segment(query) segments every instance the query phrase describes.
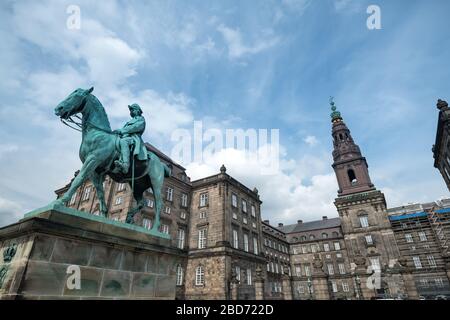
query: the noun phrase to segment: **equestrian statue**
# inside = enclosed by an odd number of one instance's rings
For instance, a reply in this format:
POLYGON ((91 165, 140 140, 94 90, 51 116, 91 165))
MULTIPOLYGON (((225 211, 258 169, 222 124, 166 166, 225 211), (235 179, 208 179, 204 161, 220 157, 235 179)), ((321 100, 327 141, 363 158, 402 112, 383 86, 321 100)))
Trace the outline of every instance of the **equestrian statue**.
POLYGON ((79 151, 79 156, 83 164, 78 174, 72 182, 67 192, 61 197, 54 201, 58 204, 65 205, 83 182, 87 179, 91 180, 97 192, 99 203, 100 214, 106 218, 107 210, 104 194, 103 183, 106 175, 110 176, 114 181, 122 183, 129 183, 132 189, 133 196, 136 201, 136 206, 130 209, 126 218, 126 223, 134 224, 134 215, 144 207, 144 190, 152 188, 155 200, 155 216, 152 231, 159 232, 160 222, 160 215, 163 201, 161 191, 165 177, 170 177, 171 169, 152 152, 147 150, 141 137, 145 129, 145 121, 142 110, 138 104, 129 105, 131 119, 120 129, 112 131, 105 109, 100 102, 92 93, 94 87, 88 89, 77 89, 55 107, 55 115, 59 116, 62 122, 75 129, 72 125, 77 125, 82 133, 82 139, 79 151), (78 118, 81 122, 76 122, 72 117, 78 118), (81 118, 77 115, 81 113, 81 118))

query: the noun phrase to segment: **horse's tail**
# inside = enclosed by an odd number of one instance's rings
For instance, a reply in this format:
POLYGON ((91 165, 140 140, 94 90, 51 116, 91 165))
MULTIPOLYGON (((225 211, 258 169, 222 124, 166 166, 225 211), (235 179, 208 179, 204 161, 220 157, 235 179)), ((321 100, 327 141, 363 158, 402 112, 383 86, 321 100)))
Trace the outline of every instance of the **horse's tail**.
POLYGON ((164 170, 164 176, 166 177, 170 177, 171 175, 171 170, 172 172, 171 168, 168 167, 170 166, 165 165, 167 164, 162 163, 164 170))

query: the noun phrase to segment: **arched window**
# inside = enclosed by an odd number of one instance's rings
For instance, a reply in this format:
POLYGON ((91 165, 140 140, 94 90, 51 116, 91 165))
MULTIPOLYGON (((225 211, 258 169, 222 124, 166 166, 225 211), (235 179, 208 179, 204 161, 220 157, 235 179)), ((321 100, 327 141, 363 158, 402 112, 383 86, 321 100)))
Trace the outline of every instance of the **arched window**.
POLYGON ((322 233, 322 237, 323 239, 327 239, 328 238, 328 234, 326 233, 322 233))
POLYGON ((343 136, 340 132, 339 136, 340 140, 343 140, 343 136))
POLYGON ((338 232, 334 231, 332 234, 333 237, 335 238, 339 236, 338 232))
POLYGON ((310 240, 314 240, 315 238, 315 236, 314 235, 310 235, 309 238, 310 240))
POLYGON ((203 266, 198 266, 196 269, 196 275, 195 282, 196 286, 203 286, 204 284, 204 270, 203 266))
POLYGON ((348 173, 348 177, 350 182, 352 183, 350 184, 355 184, 357 181, 355 173, 353 169, 349 169, 347 173, 348 173))
POLYGON ((176 284, 177 286, 181 286, 183 283, 183 266, 182 268, 181 264, 178 264, 176 268, 176 284))
POLYGON ((307 237, 306 236, 302 236, 301 239, 301 241, 306 241, 307 239, 307 237))

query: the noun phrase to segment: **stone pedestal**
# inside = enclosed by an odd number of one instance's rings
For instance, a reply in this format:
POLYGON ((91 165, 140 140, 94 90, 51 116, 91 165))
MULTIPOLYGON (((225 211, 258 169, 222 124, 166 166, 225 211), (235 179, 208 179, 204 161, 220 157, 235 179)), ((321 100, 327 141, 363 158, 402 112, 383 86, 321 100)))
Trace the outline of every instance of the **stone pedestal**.
POLYGON ((329 300, 330 298, 328 285, 327 276, 324 274, 315 274, 312 280, 312 282, 314 290, 314 299, 319 300, 329 300))
POLYGON ((402 270, 401 274, 403 279, 405 290, 408 297, 408 299, 416 300, 420 298, 419 297, 416 286, 415 282, 414 277, 410 271, 406 269, 402 270))
POLYGON ((282 278, 282 285, 284 300, 291 300, 293 299, 291 283, 290 278, 288 275, 283 275, 282 278))
POLYGON ((254 281, 255 287, 255 300, 264 300, 264 280, 263 278, 259 278, 254 281))
POLYGON ((186 258, 181 251, 171 247, 168 235, 161 236, 141 227, 126 224, 64 207, 49 207, 29 213, 19 222, 0 229, 0 270, 6 270, 0 280, 0 299, 174 299, 176 288, 176 266, 186 258))

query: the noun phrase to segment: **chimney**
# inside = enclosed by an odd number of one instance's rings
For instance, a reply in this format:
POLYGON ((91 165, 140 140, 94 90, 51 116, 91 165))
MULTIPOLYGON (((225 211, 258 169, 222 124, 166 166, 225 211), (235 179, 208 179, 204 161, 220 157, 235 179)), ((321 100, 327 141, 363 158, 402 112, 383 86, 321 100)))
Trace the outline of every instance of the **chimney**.
POLYGON ((278 223, 278 227, 283 227, 283 223, 278 223))
POLYGON ((323 216, 322 219, 323 220, 327 220, 327 216, 323 216))
POLYGON ((301 220, 297 220, 298 225, 299 224, 302 224, 304 222, 301 220))

